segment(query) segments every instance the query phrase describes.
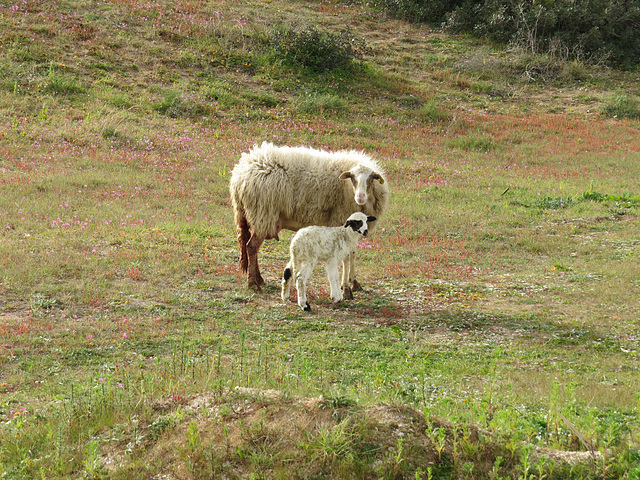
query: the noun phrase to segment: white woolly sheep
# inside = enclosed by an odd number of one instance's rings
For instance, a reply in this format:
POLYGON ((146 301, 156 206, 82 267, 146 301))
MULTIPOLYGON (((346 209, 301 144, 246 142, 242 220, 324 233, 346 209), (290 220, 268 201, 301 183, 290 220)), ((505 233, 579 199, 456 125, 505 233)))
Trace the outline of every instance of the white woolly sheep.
POLYGON ((292 239, 290 246, 290 260, 285 269, 283 274, 281 295, 282 301, 286 303, 289 298, 292 278, 295 279, 298 296, 298 305, 305 311, 311 310, 306 298, 306 286, 318 261, 325 262, 325 267, 330 285, 332 302, 337 303, 343 300, 343 293, 339 285, 339 276, 338 265, 355 250, 358 240, 368 234, 368 223, 376 221, 376 217, 366 215, 360 212, 356 212, 349 217, 344 226, 338 227, 310 226, 299 230, 292 239))
MULTIPOLYGON (((356 151, 340 151, 330 152, 301 147, 280 147, 266 142, 242 155, 232 172, 230 183, 230 193, 240 252, 240 268, 247 276, 247 287, 260 291, 264 281, 260 273, 257 256, 260 247, 265 239, 278 239, 278 234, 281 229, 296 231, 309 225, 338 226, 355 210, 379 218, 387 207, 389 192, 383 169, 365 153, 356 151)), ((355 250, 344 261, 342 285, 345 298, 353 298, 351 291, 361 287, 355 277, 355 250)))

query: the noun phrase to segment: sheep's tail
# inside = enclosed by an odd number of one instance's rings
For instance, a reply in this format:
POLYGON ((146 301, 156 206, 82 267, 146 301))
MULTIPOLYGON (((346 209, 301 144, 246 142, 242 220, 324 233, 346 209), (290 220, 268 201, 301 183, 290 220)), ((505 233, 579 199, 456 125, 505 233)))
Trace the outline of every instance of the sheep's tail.
POLYGON ((237 239, 240 251, 239 265, 243 273, 247 273, 248 269, 248 256, 247 245, 250 239, 250 228, 243 209, 240 208, 235 211, 234 217, 236 225, 237 235, 237 239))

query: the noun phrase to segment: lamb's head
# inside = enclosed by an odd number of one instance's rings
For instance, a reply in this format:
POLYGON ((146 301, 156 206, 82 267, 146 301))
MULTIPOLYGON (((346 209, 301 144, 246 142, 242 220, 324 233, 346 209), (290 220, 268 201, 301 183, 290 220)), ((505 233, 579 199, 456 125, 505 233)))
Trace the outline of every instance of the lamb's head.
POLYGON ((382 184, 384 183, 384 179, 379 173, 364 165, 360 165, 350 170, 341 174, 339 178, 342 179, 350 179, 352 183, 354 191, 354 200, 359 205, 365 205, 368 201, 370 189, 373 181, 378 181, 382 184))
POLYGON ((368 232, 368 223, 375 221, 376 217, 367 215, 361 212, 355 212, 348 218, 344 226, 346 228, 351 228, 355 232, 360 234, 366 236, 368 232))

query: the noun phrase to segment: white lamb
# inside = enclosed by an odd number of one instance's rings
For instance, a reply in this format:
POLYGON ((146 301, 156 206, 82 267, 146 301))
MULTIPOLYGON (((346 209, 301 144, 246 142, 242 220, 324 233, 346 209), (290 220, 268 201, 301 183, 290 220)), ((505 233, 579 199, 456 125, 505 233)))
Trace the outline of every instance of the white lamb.
MULTIPOLYGON (((295 231, 311 225, 338 226, 353 212, 358 211, 380 218, 388 205, 389 190, 384 171, 378 163, 365 153, 351 150, 330 152, 302 147, 283 147, 266 142, 243 155, 233 170, 230 182, 230 194, 240 251, 240 268, 247 276, 247 286, 259 291, 264 283, 258 264, 258 252, 264 240, 278 237, 278 232, 283 229, 295 231)), ((352 290, 360 289, 355 274, 355 251, 345 260, 342 283, 345 298, 352 298, 352 290)), ((373 231, 377 222, 368 227, 373 231)))
POLYGON ((343 226, 336 227, 312 226, 300 229, 292 239, 290 247, 291 258, 284 271, 281 296, 283 302, 287 302, 290 295, 291 279, 295 277, 298 299, 298 305, 305 311, 311 310, 306 298, 306 285, 318 261, 324 261, 331 290, 331 298, 335 304, 343 300, 343 293, 340 287, 338 266, 355 250, 358 239, 368 234, 368 222, 374 222, 376 218, 357 211, 351 215, 343 226))

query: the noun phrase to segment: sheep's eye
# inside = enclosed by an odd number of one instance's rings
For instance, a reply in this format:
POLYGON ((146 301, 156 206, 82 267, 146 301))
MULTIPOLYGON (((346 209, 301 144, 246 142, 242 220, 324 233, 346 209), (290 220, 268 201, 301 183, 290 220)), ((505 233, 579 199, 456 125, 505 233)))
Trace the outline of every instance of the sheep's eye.
POLYGON ((370 175, 367 179, 366 186, 367 190, 368 190, 372 183, 373 181, 373 179, 370 175))

